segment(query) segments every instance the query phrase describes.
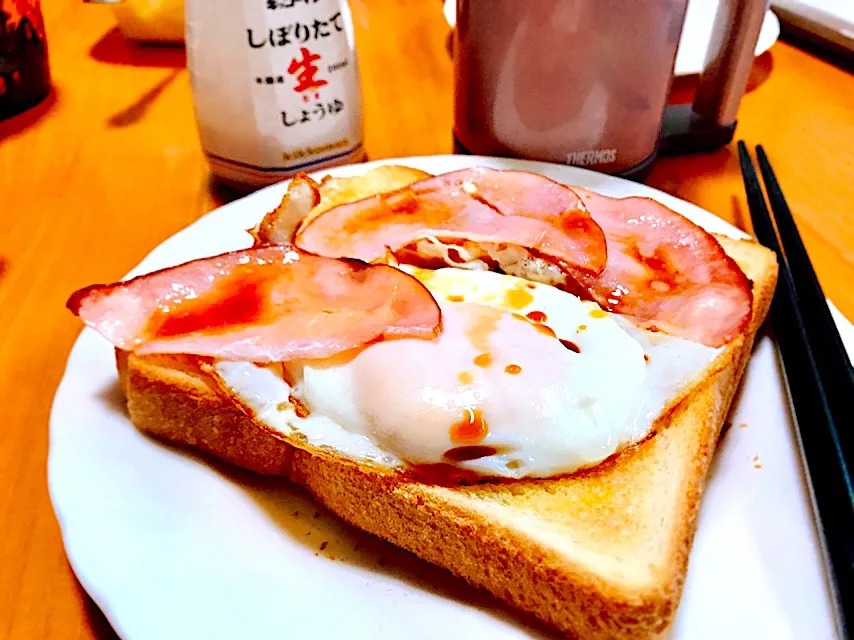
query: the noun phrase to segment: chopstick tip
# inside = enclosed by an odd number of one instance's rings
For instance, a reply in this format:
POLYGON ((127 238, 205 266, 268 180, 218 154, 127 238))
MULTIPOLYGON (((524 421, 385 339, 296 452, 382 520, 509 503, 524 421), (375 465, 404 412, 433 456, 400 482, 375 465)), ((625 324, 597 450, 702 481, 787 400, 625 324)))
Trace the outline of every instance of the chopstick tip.
POLYGON ((748 174, 754 172, 753 166, 748 149, 743 140, 739 140, 737 145, 739 158, 743 176, 747 179, 748 174))

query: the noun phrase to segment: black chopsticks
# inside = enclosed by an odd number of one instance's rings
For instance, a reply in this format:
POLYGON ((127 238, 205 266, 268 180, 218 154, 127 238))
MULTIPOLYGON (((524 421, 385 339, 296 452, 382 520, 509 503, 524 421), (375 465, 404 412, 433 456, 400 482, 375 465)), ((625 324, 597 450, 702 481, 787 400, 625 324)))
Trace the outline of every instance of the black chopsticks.
POLYGON ((854 485, 851 480, 854 469, 854 373, 823 293, 781 189, 762 146, 757 147, 757 157, 774 217, 769 214, 758 178, 744 142, 738 142, 738 148, 749 207, 757 240, 777 254, 780 269, 778 285, 771 307, 771 316, 785 371, 804 461, 808 471, 814 508, 819 522, 829 574, 835 597, 841 636, 847 637, 847 631, 854 631, 854 485))

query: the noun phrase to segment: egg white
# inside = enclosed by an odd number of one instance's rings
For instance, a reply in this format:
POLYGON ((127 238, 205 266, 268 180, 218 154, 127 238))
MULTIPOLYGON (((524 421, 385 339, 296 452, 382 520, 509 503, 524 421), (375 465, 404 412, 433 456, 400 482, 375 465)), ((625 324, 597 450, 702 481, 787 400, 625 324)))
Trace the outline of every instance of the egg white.
POLYGON ((449 268, 429 271, 403 266, 428 287, 443 309, 443 334, 434 340, 404 339, 381 342, 336 358, 262 367, 250 363, 216 362, 215 367, 223 382, 264 424, 285 434, 302 438, 313 447, 328 447, 349 458, 387 466, 445 463, 483 475, 507 477, 546 477, 593 465, 646 436, 663 410, 682 397, 693 381, 705 373, 720 351, 690 341, 641 330, 619 317, 553 287, 497 273, 449 268), (485 425, 483 438, 460 441, 452 427, 473 417, 475 409, 485 425), (293 398, 311 411, 307 418, 297 416, 293 398))

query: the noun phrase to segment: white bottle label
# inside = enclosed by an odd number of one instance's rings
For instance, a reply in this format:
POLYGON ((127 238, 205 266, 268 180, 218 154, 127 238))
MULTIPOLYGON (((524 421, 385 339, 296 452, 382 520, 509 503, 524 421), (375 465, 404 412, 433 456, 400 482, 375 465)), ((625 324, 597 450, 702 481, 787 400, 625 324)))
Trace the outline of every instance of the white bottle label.
POLYGON ((351 18, 346 0, 186 0, 187 49, 197 122, 204 149, 215 169, 225 166, 246 183, 264 184, 299 170, 309 171, 316 166, 360 153, 362 138, 361 98, 351 18))

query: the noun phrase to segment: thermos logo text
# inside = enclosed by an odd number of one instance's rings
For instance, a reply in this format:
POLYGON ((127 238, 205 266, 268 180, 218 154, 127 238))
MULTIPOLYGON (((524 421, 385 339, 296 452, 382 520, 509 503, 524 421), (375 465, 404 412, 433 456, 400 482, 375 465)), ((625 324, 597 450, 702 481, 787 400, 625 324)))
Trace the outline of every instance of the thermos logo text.
POLYGON ((593 149, 571 152, 567 154, 567 164, 584 166, 589 165, 612 163, 616 161, 617 155, 617 150, 613 148, 609 149, 593 149))

